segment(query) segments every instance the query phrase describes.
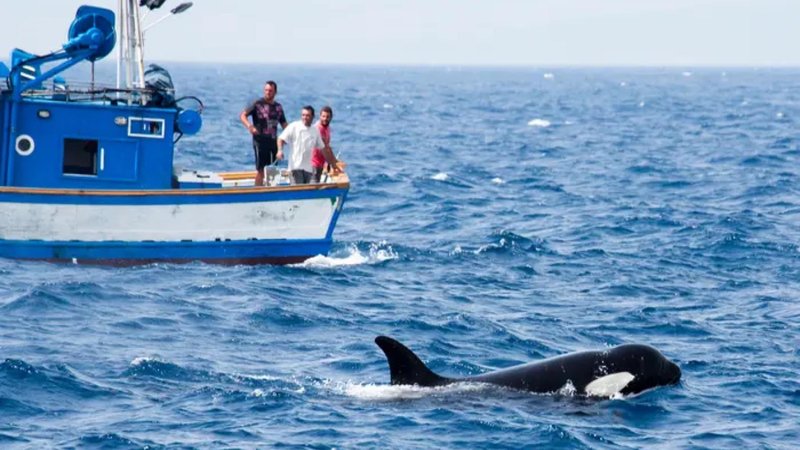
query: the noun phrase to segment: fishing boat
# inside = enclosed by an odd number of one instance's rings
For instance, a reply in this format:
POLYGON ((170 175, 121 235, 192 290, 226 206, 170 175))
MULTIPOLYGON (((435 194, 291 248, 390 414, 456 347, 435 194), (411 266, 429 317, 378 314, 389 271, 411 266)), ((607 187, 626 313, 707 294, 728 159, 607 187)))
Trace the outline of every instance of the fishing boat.
MULTIPOLYGON (((145 66, 142 13, 159 8, 165 0, 119 0, 118 11, 92 6, 80 6, 68 32, 68 40, 59 50, 39 56, 17 49, 12 51, 10 66, 0 63, 0 257, 6 258, 77 263, 127 265, 160 262, 200 261, 235 264, 292 264, 329 251, 335 226, 350 187, 346 173, 327 174, 319 184, 291 185, 285 170, 272 169, 266 186, 254 186, 255 172, 215 172, 199 170, 178 170, 172 165, 176 144, 182 136, 199 133, 202 125, 202 101, 194 97, 177 97, 169 73, 159 66, 145 66), (117 49, 117 84, 94 83, 94 65, 117 49), (83 83, 64 80, 65 71, 80 63, 90 64, 91 79, 83 83)), ((192 3, 184 3, 170 11, 172 15, 188 8, 192 3)))

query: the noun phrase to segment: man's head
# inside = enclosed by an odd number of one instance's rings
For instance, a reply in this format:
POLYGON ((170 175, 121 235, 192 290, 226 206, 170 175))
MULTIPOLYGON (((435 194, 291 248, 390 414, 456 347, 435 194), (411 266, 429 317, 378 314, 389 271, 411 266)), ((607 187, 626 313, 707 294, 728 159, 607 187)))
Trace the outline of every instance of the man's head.
POLYGON ((277 92, 277 83, 271 80, 265 83, 264 88, 264 99, 269 102, 273 101, 277 92))
POLYGON ((321 108, 320 115, 320 123, 325 127, 329 126, 333 116, 332 110, 330 106, 324 106, 321 108))
POLYGON ((310 126, 314 118, 315 112, 313 106, 307 105, 302 108, 301 113, 301 120, 305 126, 310 126))

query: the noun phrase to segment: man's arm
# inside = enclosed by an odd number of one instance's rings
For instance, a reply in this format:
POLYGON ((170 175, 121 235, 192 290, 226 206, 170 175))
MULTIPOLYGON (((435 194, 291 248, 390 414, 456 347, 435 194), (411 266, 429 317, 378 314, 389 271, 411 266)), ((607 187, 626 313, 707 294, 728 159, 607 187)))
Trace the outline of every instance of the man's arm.
POLYGON ((284 128, 284 129, 277 139, 277 145, 278 151, 275 157, 279 160, 282 160, 284 156, 283 152, 283 148, 286 144, 292 140, 290 133, 291 133, 291 128, 284 128))
POLYGON ((334 168, 335 171, 337 167, 337 159, 334 154, 332 149, 330 146, 326 146, 320 150, 324 158, 331 168, 334 168))
POLYGON ((276 154, 276 159, 278 160, 282 160, 284 156, 283 153, 283 148, 286 143, 281 137, 277 141, 277 146, 278 150, 276 154))
POLYGON ((247 108, 241 112, 239 118, 242 123, 248 130, 252 134, 257 134, 257 128, 248 120, 248 116, 252 113, 253 108, 252 105, 247 108))
POLYGON ((281 125, 282 129, 286 129, 288 125, 283 109, 281 108, 279 120, 279 122, 281 125))

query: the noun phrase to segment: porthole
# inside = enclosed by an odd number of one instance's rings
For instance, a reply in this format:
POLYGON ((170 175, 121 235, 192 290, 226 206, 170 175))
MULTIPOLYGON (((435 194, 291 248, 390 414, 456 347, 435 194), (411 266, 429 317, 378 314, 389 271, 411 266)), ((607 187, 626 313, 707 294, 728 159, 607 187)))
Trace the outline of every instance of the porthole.
POLYGON ((35 147, 35 143, 32 137, 28 135, 21 135, 16 138, 15 148, 17 153, 22 156, 27 156, 34 152, 35 147))

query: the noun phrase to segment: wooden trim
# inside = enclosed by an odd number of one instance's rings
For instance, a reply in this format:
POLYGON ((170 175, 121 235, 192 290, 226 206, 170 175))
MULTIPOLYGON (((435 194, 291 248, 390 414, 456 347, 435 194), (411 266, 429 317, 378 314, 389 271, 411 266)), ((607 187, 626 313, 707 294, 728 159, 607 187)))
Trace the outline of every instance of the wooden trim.
POLYGON ((350 185, 348 177, 345 175, 336 177, 335 183, 279 186, 257 187, 252 186, 240 187, 185 189, 145 190, 115 190, 111 189, 105 190, 38 188, 22 187, 0 187, 0 194, 9 193, 45 195, 75 195, 98 196, 162 196, 166 195, 175 196, 197 196, 239 194, 252 194, 270 192, 286 192, 309 191, 339 189, 349 189, 350 185))

